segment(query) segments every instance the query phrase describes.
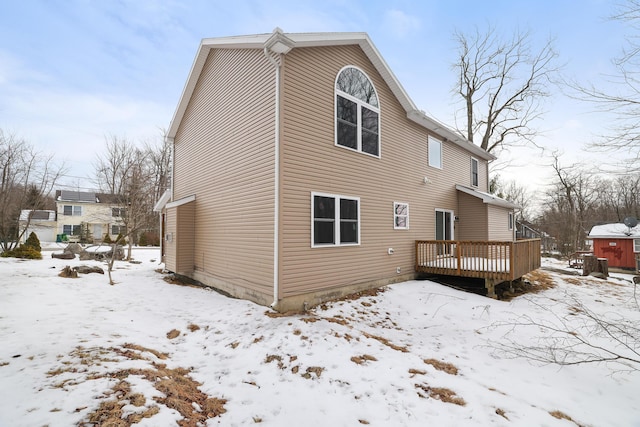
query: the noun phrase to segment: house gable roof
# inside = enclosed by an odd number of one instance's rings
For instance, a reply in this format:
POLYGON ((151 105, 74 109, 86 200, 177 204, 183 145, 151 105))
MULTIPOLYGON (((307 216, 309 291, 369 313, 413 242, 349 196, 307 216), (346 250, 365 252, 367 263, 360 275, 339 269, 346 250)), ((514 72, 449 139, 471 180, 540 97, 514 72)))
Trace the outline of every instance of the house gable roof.
POLYGON ((509 209, 519 209, 520 206, 504 199, 498 197, 492 194, 480 191, 479 190, 461 185, 456 185, 456 190, 457 190, 470 195, 481 199, 485 204, 489 204, 509 209))
POLYGON ((622 223, 611 223, 609 224, 597 225, 592 228, 588 236, 590 238, 605 238, 628 239, 640 238, 640 225, 630 228, 622 223))
POLYGON ((96 194, 92 192, 69 191, 67 190, 56 190, 56 201, 82 202, 96 202, 96 194))
POLYGON ((449 127, 430 117, 417 108, 380 54, 366 32, 304 33, 284 33, 277 27, 273 33, 215 38, 207 38, 202 40, 191 68, 189 75, 167 133, 167 137, 171 140, 175 137, 210 51, 216 49, 270 49, 278 54, 277 46, 281 46, 283 52, 293 48, 357 45, 360 47, 382 77, 404 109, 409 119, 443 137, 445 141, 449 141, 485 160, 494 160, 496 157, 460 136, 449 127))

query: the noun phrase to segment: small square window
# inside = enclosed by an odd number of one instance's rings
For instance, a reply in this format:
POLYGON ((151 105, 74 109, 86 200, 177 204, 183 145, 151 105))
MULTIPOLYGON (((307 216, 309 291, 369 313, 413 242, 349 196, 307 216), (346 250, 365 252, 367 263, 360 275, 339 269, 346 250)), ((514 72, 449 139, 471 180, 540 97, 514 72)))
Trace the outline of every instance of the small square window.
POLYGON ((394 229, 409 229, 409 205, 406 203, 394 202, 394 229))

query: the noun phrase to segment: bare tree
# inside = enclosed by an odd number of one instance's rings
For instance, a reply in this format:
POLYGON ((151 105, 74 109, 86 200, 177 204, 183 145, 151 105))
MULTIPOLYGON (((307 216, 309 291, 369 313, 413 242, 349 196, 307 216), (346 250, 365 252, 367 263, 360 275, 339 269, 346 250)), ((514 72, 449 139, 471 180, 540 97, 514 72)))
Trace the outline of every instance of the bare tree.
POLYGON ((614 311, 603 314, 596 313, 574 296, 568 293, 561 299, 546 299, 544 304, 531 300, 532 303, 542 309, 545 314, 543 318, 535 318, 529 315, 522 315, 512 321, 493 324, 493 328, 507 328, 509 332, 500 340, 491 345, 499 351, 501 356, 522 357, 544 364, 556 364, 562 366, 598 363, 609 363, 615 372, 640 371, 640 328, 636 320, 625 318, 614 311), (523 344, 519 337, 528 335, 526 328, 538 337, 536 344, 523 344))
POLYGON ((613 75, 605 75, 602 82, 608 85, 607 89, 593 83, 581 83, 569 80, 568 85, 573 91, 572 95, 577 98, 588 102, 594 105, 598 111, 609 114, 613 117, 612 124, 604 134, 589 146, 604 151, 627 152, 630 156, 622 168, 634 171, 640 171, 640 103, 640 42, 638 38, 638 32, 640 28, 640 0, 627 0, 618 13, 610 18, 628 24, 632 33, 626 37, 627 45, 613 61, 616 71, 613 75))
POLYGON ((51 156, 45 156, 36 150, 24 140, 12 134, 6 133, 0 128, 0 248, 2 253, 11 250, 17 246, 27 229, 31 216, 27 218, 27 226, 20 229, 18 224, 21 211, 25 209, 38 210, 52 191, 57 181, 64 172, 64 166, 55 166, 51 156))
POLYGON ((557 55, 550 40, 538 52, 531 47, 531 34, 527 32, 516 32, 508 39, 504 39, 491 27, 482 33, 477 27, 472 35, 456 32, 454 36, 458 46, 458 57, 453 66, 459 77, 454 91, 462 97, 465 123, 461 132, 469 141, 474 142, 487 151, 496 154, 504 147, 522 144, 524 142, 533 143, 537 132, 532 124, 542 115, 541 100, 549 95, 548 87, 551 78, 557 69, 554 63, 557 55))
POLYGON ((554 153, 552 167, 555 173, 555 180, 547 193, 547 207, 539 220, 543 229, 558 239, 561 252, 565 255, 584 248, 586 236, 594 223, 592 215, 597 202, 597 190, 595 178, 577 165, 561 166, 558 153, 554 153))
POLYGON ((521 208, 516 212, 518 220, 531 221, 533 216, 533 196, 529 190, 515 181, 503 181, 497 173, 491 180, 490 187, 490 191, 499 197, 516 204, 521 208))
MULTIPOLYGON (((113 195, 114 204, 125 209, 120 215, 125 231, 121 236, 128 241, 128 247, 127 259, 131 259, 132 244, 137 243, 139 233, 155 225, 156 218, 153 212, 153 206, 155 199, 154 176, 154 169, 149 159, 149 153, 136 147, 133 143, 125 138, 110 135, 106 142, 106 155, 97 158, 96 173, 102 190, 113 195)), ((116 241, 114 245, 114 255, 109 265, 109 278, 112 285, 111 273, 115 256, 115 246, 124 242, 116 241)))

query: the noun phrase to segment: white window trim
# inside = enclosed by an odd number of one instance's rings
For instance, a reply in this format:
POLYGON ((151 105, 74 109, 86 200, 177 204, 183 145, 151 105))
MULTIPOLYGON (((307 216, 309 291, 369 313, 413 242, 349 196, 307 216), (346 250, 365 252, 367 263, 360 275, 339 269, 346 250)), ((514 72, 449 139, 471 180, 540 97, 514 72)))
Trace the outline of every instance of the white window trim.
POLYGON ((393 219, 394 229, 399 230, 408 230, 409 228, 409 218, 410 220, 409 211, 409 204, 405 202, 393 202, 393 219), (396 221, 397 217, 401 216, 405 216, 403 215, 398 215, 396 210, 398 205, 405 205, 407 210, 406 213, 406 226, 398 226, 396 221))
POLYGON ((82 216, 82 210, 83 210, 81 205, 63 205, 63 213, 62 211, 63 216, 82 216), (65 214, 65 207, 66 207, 69 206, 71 207, 71 214, 65 214), (78 212, 76 214, 76 208, 78 212))
POLYGON ((373 82, 366 72, 360 68, 352 65, 349 65, 342 68, 337 74, 334 83, 334 145, 338 147, 370 156, 376 158, 381 158, 382 154, 382 149, 381 136, 382 132, 381 127, 381 121, 380 106, 377 107, 369 104, 351 95, 336 88, 338 79, 341 73, 348 68, 353 68, 358 70, 364 74, 371 84, 375 92, 378 103, 380 105, 380 98, 373 82), (358 105, 357 114, 357 148, 355 149, 338 144, 338 129, 337 116, 338 108, 336 95, 339 95, 357 104, 358 105), (378 155, 376 155, 362 151, 362 111, 361 106, 365 106, 378 114, 378 155))
POLYGON ((360 246, 361 238, 361 205, 359 197, 348 196, 317 192, 312 192, 310 202, 311 211, 310 215, 311 223, 311 232, 310 239, 312 248, 320 248, 344 246, 360 246), (334 207, 335 211, 334 244, 315 244, 314 240, 315 232, 314 209, 314 200, 315 196, 334 198, 336 202, 334 207), (357 243, 340 243, 340 204, 339 202, 341 199, 357 201, 357 214, 358 218, 357 222, 358 226, 357 233, 357 243))
POLYGON ((428 137, 428 165, 431 167, 438 169, 443 169, 443 158, 444 146, 443 141, 434 137, 430 135, 428 137), (431 147, 432 140, 440 144, 440 153, 439 166, 432 164, 431 147))
POLYGON ((512 212, 508 212, 508 228, 509 230, 513 230, 515 223, 514 224, 515 218, 514 213, 512 212))
POLYGON ((470 168, 472 169, 470 170, 471 176, 471 186, 474 187, 478 187, 480 179, 479 178, 479 160, 473 157, 471 157, 470 168), (477 182, 474 183, 473 167, 474 163, 475 161, 476 167, 476 178, 477 182))
POLYGON ((636 238, 638 239, 633 239, 634 249, 634 253, 640 253, 640 238, 636 238))

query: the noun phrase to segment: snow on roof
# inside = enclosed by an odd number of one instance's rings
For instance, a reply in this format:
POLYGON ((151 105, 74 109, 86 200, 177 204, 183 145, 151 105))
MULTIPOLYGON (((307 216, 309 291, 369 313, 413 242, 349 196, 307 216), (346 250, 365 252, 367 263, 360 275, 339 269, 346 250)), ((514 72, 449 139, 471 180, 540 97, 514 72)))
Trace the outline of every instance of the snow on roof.
POLYGON ((640 238, 640 224, 632 228, 627 227, 624 223, 612 223, 610 224, 596 225, 591 230, 588 236, 590 238, 640 238))

